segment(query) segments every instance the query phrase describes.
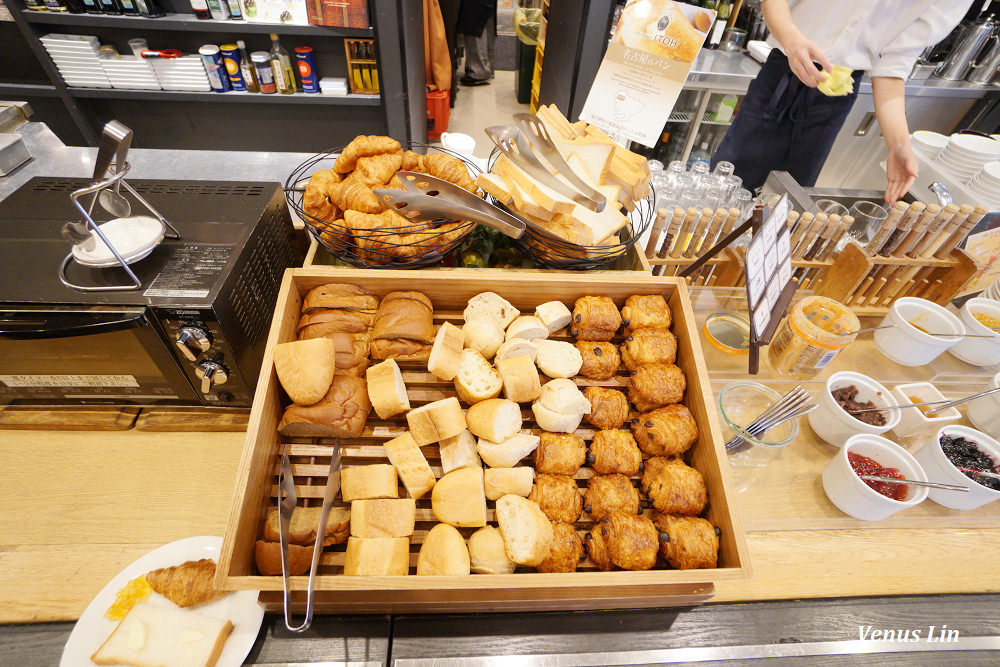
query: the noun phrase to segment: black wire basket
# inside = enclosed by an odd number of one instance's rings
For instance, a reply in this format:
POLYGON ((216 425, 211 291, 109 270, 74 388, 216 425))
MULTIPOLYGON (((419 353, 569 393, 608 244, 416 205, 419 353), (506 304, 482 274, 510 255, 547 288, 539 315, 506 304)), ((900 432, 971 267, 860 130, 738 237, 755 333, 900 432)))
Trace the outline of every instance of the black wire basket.
MULTIPOLYGON (((527 226, 525 234, 516 242, 523 252, 543 267, 553 269, 584 270, 593 270, 606 268, 629 252, 651 225, 655 214, 654 197, 652 192, 644 199, 636 202, 633 210, 628 214, 629 224, 618 231, 615 236, 617 242, 609 245, 591 246, 582 246, 566 241, 561 241, 548 235, 540 233, 531 226, 527 226)), ((490 155, 488 162, 490 169, 501 154, 499 149, 495 148, 490 155)), ((491 195, 487 195, 488 201, 504 210, 508 210, 504 204, 491 195)))
MULTIPOLYGON (((438 264, 454 251, 476 227, 475 222, 446 220, 408 224, 400 217, 400 225, 385 229, 358 231, 333 221, 317 218, 305 211, 304 200, 305 188, 314 173, 331 167, 345 146, 339 146, 314 155, 296 167, 286 179, 284 190, 287 204, 303 221, 309 234, 330 253, 345 263, 363 268, 412 269, 438 264)), ((460 160, 467 166, 473 179, 482 171, 479 167, 462 155, 439 146, 413 142, 403 148, 420 152, 435 152, 447 154, 460 160)))

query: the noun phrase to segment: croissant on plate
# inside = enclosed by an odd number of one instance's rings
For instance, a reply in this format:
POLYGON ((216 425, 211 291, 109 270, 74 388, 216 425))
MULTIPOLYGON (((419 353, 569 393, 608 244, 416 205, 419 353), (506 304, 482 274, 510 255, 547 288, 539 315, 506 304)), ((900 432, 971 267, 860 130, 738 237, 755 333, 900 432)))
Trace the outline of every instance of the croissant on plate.
POLYGON ((210 601, 223 596, 227 592, 215 590, 213 583, 216 571, 216 563, 211 559, 201 559, 196 561, 188 561, 178 566, 152 570, 146 574, 146 579, 152 589, 181 607, 187 607, 210 601))
POLYGON ((350 142, 337 157, 332 170, 343 175, 354 171, 358 158, 386 153, 396 153, 402 150, 400 143, 391 137, 376 135, 360 135, 350 142))

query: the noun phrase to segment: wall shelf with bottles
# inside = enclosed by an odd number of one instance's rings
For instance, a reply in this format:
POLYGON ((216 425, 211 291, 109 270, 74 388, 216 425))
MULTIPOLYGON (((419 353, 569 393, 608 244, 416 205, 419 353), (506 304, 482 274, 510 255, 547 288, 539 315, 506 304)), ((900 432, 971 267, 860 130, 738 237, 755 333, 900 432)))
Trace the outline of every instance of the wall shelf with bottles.
POLYGON ((285 104, 292 105, 296 104, 362 106, 381 106, 380 95, 355 95, 337 96, 299 93, 288 95, 251 93, 235 91, 223 93, 156 90, 143 90, 95 88, 81 88, 71 87, 67 89, 76 97, 92 99, 141 99, 192 102, 203 102, 285 104))

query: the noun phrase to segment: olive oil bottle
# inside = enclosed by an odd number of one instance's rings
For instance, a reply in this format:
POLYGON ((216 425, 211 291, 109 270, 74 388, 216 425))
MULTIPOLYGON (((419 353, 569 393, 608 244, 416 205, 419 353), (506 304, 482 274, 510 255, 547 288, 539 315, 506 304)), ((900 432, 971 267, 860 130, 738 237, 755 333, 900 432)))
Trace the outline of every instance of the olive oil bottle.
POLYGON ((271 33, 272 45, 270 52, 271 66, 274 73, 275 82, 279 93, 284 94, 294 94, 297 90, 297 86, 295 77, 288 52, 280 44, 277 34, 271 33))

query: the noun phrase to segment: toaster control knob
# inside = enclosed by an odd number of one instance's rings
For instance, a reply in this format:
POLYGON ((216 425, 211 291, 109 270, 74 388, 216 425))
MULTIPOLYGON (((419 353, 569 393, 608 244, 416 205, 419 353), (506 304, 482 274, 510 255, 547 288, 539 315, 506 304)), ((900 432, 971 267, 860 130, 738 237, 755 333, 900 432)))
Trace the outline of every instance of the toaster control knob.
POLYGON ((192 361, 196 361, 200 353, 208 350, 211 344, 208 332, 204 328, 193 325, 188 325, 181 328, 178 332, 176 338, 175 343, 185 357, 192 361))
POLYGON ((217 360, 204 360, 196 366, 195 371, 196 376, 201 379, 201 390, 203 394, 209 394, 214 386, 225 384, 228 380, 228 369, 221 363, 217 360))

